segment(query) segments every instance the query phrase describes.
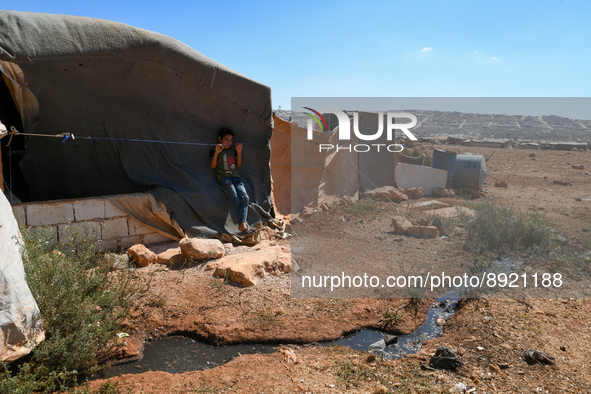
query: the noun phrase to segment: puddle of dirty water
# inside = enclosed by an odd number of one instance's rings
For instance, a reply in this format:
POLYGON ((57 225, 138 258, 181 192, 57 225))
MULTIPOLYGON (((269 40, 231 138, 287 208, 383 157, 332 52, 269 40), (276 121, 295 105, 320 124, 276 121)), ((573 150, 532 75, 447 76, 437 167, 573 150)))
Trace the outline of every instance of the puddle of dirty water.
POLYGON ((437 326, 437 318, 442 317, 446 320, 455 313, 459 295, 455 294, 449 294, 440 298, 430 306, 424 323, 420 326, 412 333, 408 335, 398 336, 393 336, 386 333, 374 330, 363 330, 357 333, 346 336, 337 340, 320 344, 322 346, 342 345, 357 350, 364 350, 369 351, 388 359, 400 358, 418 352, 421 348, 424 341, 435 338, 443 333, 443 326, 437 326))
POLYGON ((209 369, 228 362, 242 354, 265 353, 274 352, 273 345, 267 344, 246 344, 222 346, 211 346, 187 337, 173 336, 166 339, 147 343, 144 349, 144 356, 140 361, 111 367, 106 370, 106 378, 126 374, 135 374, 150 371, 162 371, 172 373, 178 373, 209 369))
MULTIPOLYGON (((209 369, 228 362, 242 354, 272 353, 277 344, 247 344, 220 346, 211 346, 190 338, 174 336, 166 339, 152 342, 145 345, 144 356, 140 361, 112 367, 106 370, 106 378, 126 374, 135 374, 150 371, 163 371, 171 373, 178 373, 209 369)), ((420 351, 423 341, 437 337, 443 333, 443 327, 437 325, 437 318, 442 317, 447 320, 455 311, 458 300, 458 294, 448 294, 435 302, 429 309, 425 322, 411 334, 397 337, 379 331, 366 329, 333 341, 318 343, 319 346, 343 345, 353 349, 369 351, 388 359, 399 358, 420 351)))

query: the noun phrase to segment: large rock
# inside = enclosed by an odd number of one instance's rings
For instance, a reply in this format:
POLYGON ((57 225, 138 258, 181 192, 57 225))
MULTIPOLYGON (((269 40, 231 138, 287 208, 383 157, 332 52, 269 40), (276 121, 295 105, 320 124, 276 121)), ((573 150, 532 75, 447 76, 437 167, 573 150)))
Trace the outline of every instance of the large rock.
POLYGON ((396 216, 392 219, 393 227, 394 225, 394 230, 396 234, 404 234, 408 232, 411 227, 414 225, 403 216, 396 216))
POLYGON ((156 263, 157 255, 142 244, 137 244, 130 247, 127 251, 128 255, 135 264, 139 267, 144 267, 156 263))
POLYGON ((421 237, 422 232, 421 227, 423 226, 414 225, 409 228, 409 234, 414 237, 418 238, 421 237))
POLYGON ((371 196, 377 199, 384 201, 391 202, 389 201, 398 202, 408 200, 408 196, 406 195, 397 188, 393 186, 382 186, 382 187, 371 190, 365 193, 366 196, 371 196))
POLYGON ((441 197, 448 197, 450 196, 450 192, 448 189, 444 188, 435 188, 432 193, 436 196, 441 197))
POLYGON ((184 238, 179 243, 181 254, 184 257, 199 261, 202 260, 215 259, 223 257, 225 252, 225 249, 221 241, 214 239, 184 238))
POLYGON ((406 190, 406 192, 407 196, 412 199, 419 199, 423 197, 424 195, 424 189, 421 187, 413 187, 406 190))
POLYGON ((205 266, 205 271, 214 270, 214 275, 218 277, 224 277, 245 287, 254 285, 268 274, 278 275, 291 272, 291 256, 289 252, 282 247, 277 246, 273 247, 265 247, 255 251, 225 256, 217 261, 209 263, 205 266))
POLYGON ((454 371, 459 367, 463 366, 463 364, 452 351, 448 347, 442 346, 436 350, 435 355, 431 357, 429 365, 430 367, 435 368, 444 369, 454 371))
POLYGON ((421 226, 421 236, 425 238, 433 238, 437 237, 438 233, 438 228, 435 226, 421 226))
POLYGON ((161 264, 167 265, 181 263, 186 257, 182 256, 180 248, 171 248, 158 254, 155 262, 161 264))

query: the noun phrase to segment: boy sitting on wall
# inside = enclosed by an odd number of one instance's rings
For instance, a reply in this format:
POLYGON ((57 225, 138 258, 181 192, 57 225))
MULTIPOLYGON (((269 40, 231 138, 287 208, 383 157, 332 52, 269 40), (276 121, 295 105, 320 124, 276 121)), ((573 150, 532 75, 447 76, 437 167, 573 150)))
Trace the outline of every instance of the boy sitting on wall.
POLYGON ((218 143, 211 155, 211 168, 215 169, 217 180, 223 190, 233 202, 239 221, 239 231, 244 232, 249 228, 247 220, 249 197, 238 173, 237 168, 242 166, 242 156, 241 158, 242 146, 241 142, 232 147, 234 132, 229 128, 225 127, 218 130, 218 143))

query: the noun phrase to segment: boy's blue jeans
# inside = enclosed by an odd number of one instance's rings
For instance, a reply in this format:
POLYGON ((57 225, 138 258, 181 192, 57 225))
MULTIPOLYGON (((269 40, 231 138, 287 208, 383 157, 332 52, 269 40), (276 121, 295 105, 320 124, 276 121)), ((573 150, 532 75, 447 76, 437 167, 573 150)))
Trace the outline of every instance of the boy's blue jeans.
POLYGON ((219 183, 222 189, 228 196, 232 201, 235 207, 237 215, 238 215, 239 223, 245 222, 248 226, 247 219, 248 207, 249 201, 249 197, 247 193, 244 185, 239 177, 225 177, 220 180, 219 183))

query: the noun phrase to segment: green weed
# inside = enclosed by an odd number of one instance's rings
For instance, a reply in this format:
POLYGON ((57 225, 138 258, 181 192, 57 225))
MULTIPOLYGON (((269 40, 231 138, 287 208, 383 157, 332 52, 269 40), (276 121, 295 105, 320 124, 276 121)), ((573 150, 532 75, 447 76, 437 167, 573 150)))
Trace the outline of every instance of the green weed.
POLYGON ((26 361, 12 375, 7 368, 0 382, 0 387, 18 382, 19 387, 32 388, 36 391, 49 392, 72 388, 81 376, 87 376, 104 368, 104 362, 110 358, 117 344, 116 335, 134 300, 147 289, 148 284, 133 281, 134 271, 127 269, 111 272, 112 263, 111 259, 102 259, 96 247, 93 235, 86 227, 74 228, 65 239, 56 244, 52 228, 38 228, 33 231, 22 226, 23 263, 28 285, 40 309, 47 338, 35 347, 26 361))
POLYGON ((491 199, 484 199, 473 205, 476 215, 475 217, 463 216, 461 223, 466 232, 466 237, 462 248, 470 253, 481 254, 509 249, 525 249, 553 244, 552 230, 546 219, 540 213, 531 211, 527 214, 503 204, 497 204, 491 199))

